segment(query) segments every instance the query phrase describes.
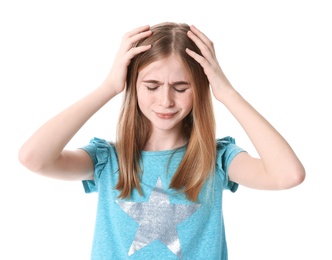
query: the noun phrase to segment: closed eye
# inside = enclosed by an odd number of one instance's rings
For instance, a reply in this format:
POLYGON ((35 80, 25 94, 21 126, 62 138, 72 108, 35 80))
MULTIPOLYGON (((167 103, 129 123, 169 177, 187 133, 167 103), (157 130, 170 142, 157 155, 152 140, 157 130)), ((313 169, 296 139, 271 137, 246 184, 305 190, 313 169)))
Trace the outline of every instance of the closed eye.
POLYGON ((152 87, 146 86, 147 90, 149 91, 153 91, 157 90, 158 86, 152 87))
MULTIPOLYGON (((173 88, 176 92, 181 93, 185 92, 190 86, 190 84, 189 82, 180 80, 181 81, 176 81, 169 84, 169 85, 173 87, 173 88)), ((157 90, 159 86, 163 85, 164 83, 161 82, 156 80, 142 80, 144 81, 142 82, 147 84, 146 87, 148 91, 153 91, 157 90)))
POLYGON ((188 88, 182 89, 180 89, 174 88, 175 91, 181 93, 185 92, 187 89, 188 88))

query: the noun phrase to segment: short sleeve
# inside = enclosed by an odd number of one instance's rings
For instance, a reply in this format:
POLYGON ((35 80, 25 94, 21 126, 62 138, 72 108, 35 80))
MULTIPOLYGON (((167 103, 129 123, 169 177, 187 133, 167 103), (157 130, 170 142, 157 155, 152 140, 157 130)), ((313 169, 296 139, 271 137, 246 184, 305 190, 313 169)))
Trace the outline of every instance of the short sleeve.
POLYGON ((91 158, 94 164, 94 180, 84 180, 82 181, 85 193, 89 193, 96 192, 98 191, 98 185, 101 173, 102 173, 109 159, 109 158, 111 147, 110 143, 105 140, 97 138, 93 138, 88 145, 85 146, 81 148, 87 152, 91 158))
POLYGON ((235 139, 232 137, 228 136, 223 138, 217 139, 217 167, 220 171, 223 176, 222 177, 224 181, 224 185, 222 186, 226 189, 229 189, 230 191, 235 192, 238 188, 238 184, 229 180, 228 171, 229 166, 234 157, 241 152, 245 152, 245 150, 235 144, 235 139))

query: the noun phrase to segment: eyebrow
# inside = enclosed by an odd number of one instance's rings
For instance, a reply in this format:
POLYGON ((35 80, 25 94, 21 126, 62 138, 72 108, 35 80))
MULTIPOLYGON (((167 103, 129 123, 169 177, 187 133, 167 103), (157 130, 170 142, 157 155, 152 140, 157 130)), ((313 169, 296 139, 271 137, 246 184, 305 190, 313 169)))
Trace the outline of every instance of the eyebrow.
MULTIPOLYGON (((190 85, 190 83, 185 81, 176 81, 171 83, 168 85, 175 87, 173 86, 182 85, 190 85)), ((164 83, 156 80, 143 80, 144 83, 148 83, 152 84, 161 85, 164 83)))

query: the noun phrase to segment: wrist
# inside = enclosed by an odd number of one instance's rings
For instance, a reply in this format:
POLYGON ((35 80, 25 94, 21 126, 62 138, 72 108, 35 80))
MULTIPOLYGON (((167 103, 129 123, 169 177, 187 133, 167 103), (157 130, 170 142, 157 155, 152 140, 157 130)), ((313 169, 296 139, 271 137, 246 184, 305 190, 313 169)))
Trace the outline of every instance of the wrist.
POLYGON ((106 79, 100 86, 100 90, 102 91, 103 95, 104 96, 108 98, 109 99, 110 99, 117 95, 118 93, 118 92, 114 86, 113 85, 115 84, 113 84, 106 79))

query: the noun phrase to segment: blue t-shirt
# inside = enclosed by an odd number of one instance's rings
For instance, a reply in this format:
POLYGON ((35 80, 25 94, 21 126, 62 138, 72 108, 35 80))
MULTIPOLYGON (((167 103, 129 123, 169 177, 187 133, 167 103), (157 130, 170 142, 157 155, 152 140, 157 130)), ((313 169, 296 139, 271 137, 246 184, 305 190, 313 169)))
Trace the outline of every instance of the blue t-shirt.
POLYGON ((118 181, 118 165, 115 147, 105 140, 96 138, 92 139, 89 145, 82 148, 91 156, 95 166, 94 181, 83 181, 85 193, 98 192, 98 203, 96 221, 91 256, 91 260, 128 259, 156 260, 179 259, 216 259, 227 260, 227 248, 222 210, 222 195, 224 188, 235 192, 238 187, 236 183, 229 181, 227 170, 230 163, 235 156, 244 150, 237 146, 234 139, 230 137, 225 137, 217 140, 216 172, 204 185, 199 194, 197 202, 189 201, 183 192, 168 188, 174 173, 181 161, 186 150, 186 146, 174 150, 158 151, 142 151, 142 168, 141 185, 143 196, 139 195, 137 189, 133 191, 130 199, 118 199, 120 192, 114 188, 118 181))

